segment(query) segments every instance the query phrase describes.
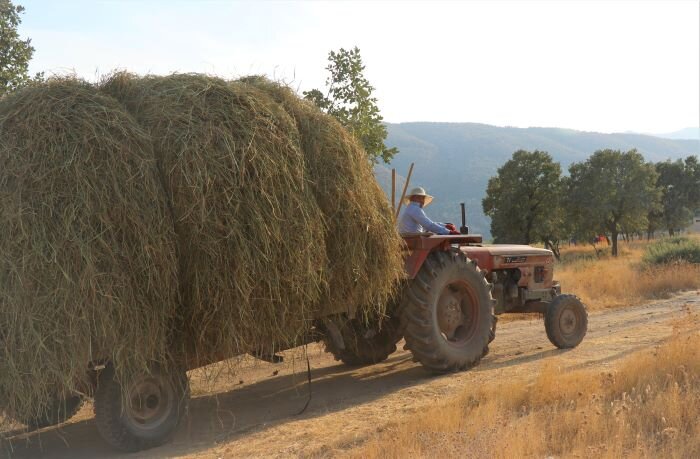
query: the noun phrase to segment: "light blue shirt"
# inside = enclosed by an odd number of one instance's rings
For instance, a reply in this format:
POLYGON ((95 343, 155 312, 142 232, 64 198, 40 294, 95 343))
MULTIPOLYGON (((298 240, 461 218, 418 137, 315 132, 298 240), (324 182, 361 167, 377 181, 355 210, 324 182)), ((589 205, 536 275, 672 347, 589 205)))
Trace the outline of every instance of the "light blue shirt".
POLYGON ((443 224, 435 222, 429 219, 418 203, 414 202, 410 202, 402 211, 397 223, 399 233, 415 233, 427 231, 437 234, 449 234, 450 232, 443 224))

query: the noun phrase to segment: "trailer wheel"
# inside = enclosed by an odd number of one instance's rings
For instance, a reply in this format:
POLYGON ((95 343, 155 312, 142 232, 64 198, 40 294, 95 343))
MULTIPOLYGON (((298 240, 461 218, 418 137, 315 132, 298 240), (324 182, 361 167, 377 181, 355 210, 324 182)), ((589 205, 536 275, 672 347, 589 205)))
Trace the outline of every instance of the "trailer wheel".
POLYGON ((404 333, 406 348, 412 352, 414 359, 433 372, 441 373, 468 369, 478 364, 481 359, 488 351, 488 345, 494 333, 493 303, 489 285, 476 264, 459 251, 433 252, 427 258, 416 277, 409 285, 402 309, 406 326, 404 333))
POLYGON ((111 364, 100 373, 94 401, 95 418, 99 433, 108 444, 121 451, 132 452, 143 450, 158 446, 168 441, 175 432, 187 408, 189 397, 189 390, 187 377, 184 371, 178 371, 172 374, 167 373, 158 366, 153 366, 150 372, 135 377, 125 388, 116 378, 111 364))
POLYGON ((83 403, 83 396, 76 394, 66 397, 57 396, 50 400, 38 416, 27 419, 18 418, 17 421, 21 422, 27 426, 29 430, 36 430, 51 426, 57 425, 66 421, 75 415, 79 410, 83 403))
POLYGON ((587 331, 588 318, 585 306, 575 295, 558 295, 552 301, 547 308, 545 315, 545 327, 548 338, 552 344, 561 349, 572 348, 577 346, 583 339, 587 331))
POLYGON ((380 328, 367 326, 360 321, 354 319, 344 324, 340 331, 345 345, 345 349, 339 349, 331 338, 324 338, 325 350, 330 353, 338 360, 349 366, 360 366, 376 364, 385 360, 396 350, 396 344, 401 337, 397 330, 399 325, 397 320, 391 319, 385 321, 380 328))

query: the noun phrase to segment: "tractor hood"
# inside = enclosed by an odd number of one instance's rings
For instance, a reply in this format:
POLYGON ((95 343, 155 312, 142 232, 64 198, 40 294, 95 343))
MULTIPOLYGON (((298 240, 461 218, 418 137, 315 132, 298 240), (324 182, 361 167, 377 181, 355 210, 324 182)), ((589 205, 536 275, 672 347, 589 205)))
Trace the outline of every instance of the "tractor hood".
POLYGON ((526 245, 497 244, 495 245, 488 245, 463 247, 463 251, 467 253, 487 253, 493 256, 499 255, 501 256, 516 255, 539 256, 552 256, 552 252, 549 250, 541 248, 537 248, 526 245))
POLYGON ((499 244, 495 245, 471 246, 460 247, 468 258, 475 260, 480 268, 489 271, 501 269, 512 269, 535 265, 544 266, 553 264, 553 254, 550 250, 523 245, 514 245, 499 244))

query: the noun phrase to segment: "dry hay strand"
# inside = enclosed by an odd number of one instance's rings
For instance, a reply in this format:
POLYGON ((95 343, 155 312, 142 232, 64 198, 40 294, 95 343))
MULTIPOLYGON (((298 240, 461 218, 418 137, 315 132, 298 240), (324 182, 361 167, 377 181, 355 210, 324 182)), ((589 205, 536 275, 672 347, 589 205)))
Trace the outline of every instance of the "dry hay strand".
POLYGON ((88 363, 108 359, 114 360, 119 377, 144 369, 148 362, 165 360, 170 332, 177 309, 176 259, 172 221, 166 211, 165 195, 157 175, 149 138, 116 101, 102 95, 86 83, 72 79, 53 79, 18 91, 0 100, 0 283, 0 408, 8 415, 26 420, 39 417, 52 398, 88 388, 88 363))
POLYGON ((314 195, 322 212, 328 265, 323 271, 326 288, 321 299, 322 309, 340 312, 357 312, 359 316, 369 319, 383 316, 400 279, 404 274, 401 239, 397 232, 386 195, 378 185, 366 153, 353 136, 332 117, 323 113, 311 103, 300 98, 288 87, 259 76, 249 76, 238 81, 261 89, 267 93, 294 118, 301 137, 301 147, 305 154, 307 174, 314 195))
POLYGON ((325 261, 322 221, 318 207, 305 180, 304 159, 293 120, 265 94, 247 85, 232 85, 218 78, 191 74, 139 77, 119 72, 101 83, 101 90, 120 101, 151 136, 174 217, 178 243, 183 329, 189 355, 195 354, 198 362, 207 362, 246 352, 265 354, 298 344, 317 313, 309 308, 316 303, 323 288, 321 274, 325 261))

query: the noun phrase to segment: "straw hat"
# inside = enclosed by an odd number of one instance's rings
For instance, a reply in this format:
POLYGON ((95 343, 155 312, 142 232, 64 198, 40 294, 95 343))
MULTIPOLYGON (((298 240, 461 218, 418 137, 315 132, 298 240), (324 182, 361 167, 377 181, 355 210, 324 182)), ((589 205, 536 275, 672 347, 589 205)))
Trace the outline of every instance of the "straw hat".
POLYGON ((404 203, 407 204, 409 203, 412 196, 424 196, 425 198, 424 207, 428 206, 433 200, 433 196, 427 194, 424 188, 420 187, 414 187, 410 192, 404 199, 404 203))

